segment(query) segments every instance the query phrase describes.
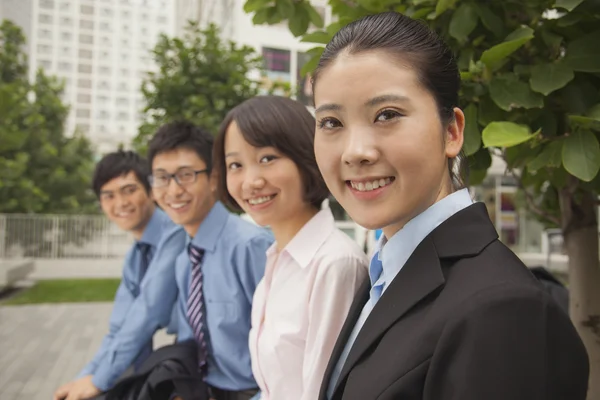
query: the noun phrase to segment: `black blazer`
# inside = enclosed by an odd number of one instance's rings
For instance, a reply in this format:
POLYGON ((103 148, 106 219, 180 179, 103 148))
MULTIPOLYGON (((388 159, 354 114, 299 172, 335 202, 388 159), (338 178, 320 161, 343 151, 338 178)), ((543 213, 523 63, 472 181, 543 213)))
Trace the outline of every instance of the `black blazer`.
MULTIPOLYGON (((360 331, 344 365, 332 399, 357 400, 585 400, 590 366, 586 351, 568 316, 548 295, 523 263, 501 242, 483 204, 477 203, 459 212, 440 225, 422 241, 380 299, 360 331)), ((335 347, 324 378, 319 399, 325 400, 331 374, 368 297, 370 285, 368 281, 357 295, 335 347)))

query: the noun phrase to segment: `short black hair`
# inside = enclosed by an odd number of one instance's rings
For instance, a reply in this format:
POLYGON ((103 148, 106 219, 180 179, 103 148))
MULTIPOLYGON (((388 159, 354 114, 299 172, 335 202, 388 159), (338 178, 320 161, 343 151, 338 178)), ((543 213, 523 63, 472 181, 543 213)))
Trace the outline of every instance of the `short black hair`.
POLYGON ((227 115, 221 125, 214 147, 214 167, 218 174, 219 185, 218 190, 220 200, 230 208, 236 211, 242 211, 240 207, 227 190, 226 177, 225 148, 225 138, 227 130, 230 124, 235 121, 247 143, 255 147, 273 147, 288 157, 296 164, 302 179, 304 200, 319 210, 322 203, 329 195, 329 191, 319 171, 314 152, 315 119, 302 103, 288 98, 277 96, 258 96, 245 101, 231 110, 227 115))
POLYGON ((194 151, 206 165, 207 169, 212 170, 212 152, 214 140, 210 132, 188 121, 175 121, 161 126, 157 131, 149 143, 148 148, 148 158, 151 169, 153 160, 159 153, 184 148, 194 151))
POLYGON ((92 181, 92 188, 99 199, 101 189, 106 183, 115 178, 126 175, 132 171, 143 186, 147 193, 150 193, 150 186, 148 181, 148 177, 150 173, 150 169, 147 160, 134 151, 128 151, 120 150, 105 155, 96 165, 92 181))

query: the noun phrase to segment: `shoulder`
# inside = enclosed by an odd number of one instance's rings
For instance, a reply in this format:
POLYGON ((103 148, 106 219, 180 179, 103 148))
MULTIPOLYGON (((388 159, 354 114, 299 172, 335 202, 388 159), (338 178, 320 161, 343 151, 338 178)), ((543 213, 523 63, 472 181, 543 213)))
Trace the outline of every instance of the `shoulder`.
POLYGON ((270 231, 251 222, 245 220, 234 214, 229 214, 221 235, 220 241, 232 248, 237 248, 257 245, 261 247, 265 245, 270 246, 274 239, 270 231))
POLYGON ((354 274, 357 272, 366 274, 369 262, 368 258, 359 245, 351 238, 347 234, 336 228, 324 242, 315 255, 316 260, 320 274, 354 274))
POLYGON ((161 239, 158 245, 159 248, 163 247, 176 247, 179 249, 183 249, 185 246, 186 237, 186 233, 182 226, 175 225, 171 225, 169 226, 165 226, 161 239))

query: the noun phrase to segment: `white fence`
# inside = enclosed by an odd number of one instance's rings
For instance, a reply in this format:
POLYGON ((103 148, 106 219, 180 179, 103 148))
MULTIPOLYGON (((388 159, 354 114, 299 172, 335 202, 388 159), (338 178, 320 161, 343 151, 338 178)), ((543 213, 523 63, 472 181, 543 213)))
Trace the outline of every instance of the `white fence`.
MULTIPOLYGON (((122 258, 132 243, 133 239, 131 235, 122 231, 103 216, 97 215, 51 215, 29 214, 0 214, 0 259, 5 258, 70 259, 107 259, 122 258)), ((364 248, 371 249, 374 241, 372 233, 350 221, 337 221, 338 227, 354 239, 364 248)))

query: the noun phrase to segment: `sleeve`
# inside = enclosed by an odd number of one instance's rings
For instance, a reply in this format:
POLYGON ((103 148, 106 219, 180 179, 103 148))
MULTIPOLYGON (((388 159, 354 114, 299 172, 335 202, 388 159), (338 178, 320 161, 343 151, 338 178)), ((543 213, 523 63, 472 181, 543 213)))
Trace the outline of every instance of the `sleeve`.
POLYGON ((99 348, 92 360, 88 363, 78 375, 77 378, 95 374, 98 367, 107 357, 108 352, 125 318, 126 314, 134 300, 134 296, 128 288, 136 284, 132 281, 133 273, 130 261, 132 256, 132 250, 130 250, 126 256, 126 260, 124 264, 122 279, 116 293, 112 310, 109 322, 109 332, 105 335, 99 348))
POLYGON ((175 275, 175 263, 185 244, 185 234, 183 230, 177 230, 163 239, 159 244, 148 270, 148 274, 138 297, 134 299, 126 313, 122 326, 114 338, 107 355, 98 366, 92 380, 95 386, 104 392, 112 387, 114 383, 134 362, 144 347, 151 341, 153 336, 158 329, 165 327, 169 324, 177 298, 177 285, 175 275))
POLYGON ((367 277, 366 261, 357 257, 346 257, 335 260, 328 265, 320 265, 315 280, 308 306, 308 326, 303 366, 303 384, 304 390, 300 400, 313 400, 318 398, 321 385, 331 354, 344 323, 357 291, 367 277))
POLYGON ((234 258, 242 288, 250 304, 252 304, 253 297, 256 287, 263 277, 267 260, 266 252, 273 242, 272 238, 266 231, 265 233, 254 237, 250 240, 237 246, 234 256, 234 258))
POLYGON ((588 357, 585 348, 569 318, 551 298, 541 290, 537 291, 531 288, 501 286, 492 292, 488 291, 472 298, 461 308, 460 315, 449 321, 443 331, 431 361, 425 390, 426 398, 440 400, 529 400, 533 399, 556 400, 566 399, 575 400, 586 400, 589 369, 588 357))

